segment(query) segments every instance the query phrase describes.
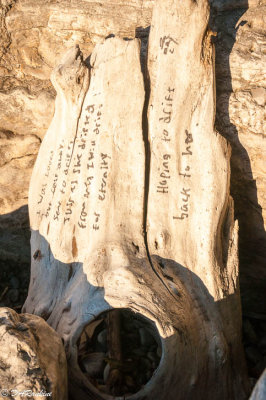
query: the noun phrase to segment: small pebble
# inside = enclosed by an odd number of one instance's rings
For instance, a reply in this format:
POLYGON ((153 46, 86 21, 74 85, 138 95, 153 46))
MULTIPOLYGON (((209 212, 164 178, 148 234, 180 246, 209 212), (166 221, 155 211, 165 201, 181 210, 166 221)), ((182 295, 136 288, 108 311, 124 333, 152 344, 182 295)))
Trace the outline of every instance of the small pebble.
POLYGON ((103 374, 104 367, 104 363, 105 353, 88 353, 80 362, 81 364, 86 371, 90 377, 101 377, 103 374))
POLYGON ((126 385, 127 387, 132 389, 133 388, 135 387, 135 383, 132 377, 128 375, 126 375, 125 380, 126 385))
MULTIPOLYGON (((101 346, 106 347, 107 345, 107 331, 108 330, 104 329, 98 334, 97 339, 98 342, 101 346)), ((107 349, 106 350, 107 352, 107 349)))
POLYGON ((111 364, 107 363, 104 369, 103 377, 104 383, 108 383, 107 382, 109 376, 110 370, 110 365, 111 364))
POLYGON ((99 385, 98 383, 98 387, 99 391, 103 392, 104 393, 108 393, 106 385, 99 385))
POLYGON ((151 368, 151 363, 149 359, 142 357, 141 358, 141 366, 147 370, 151 368))

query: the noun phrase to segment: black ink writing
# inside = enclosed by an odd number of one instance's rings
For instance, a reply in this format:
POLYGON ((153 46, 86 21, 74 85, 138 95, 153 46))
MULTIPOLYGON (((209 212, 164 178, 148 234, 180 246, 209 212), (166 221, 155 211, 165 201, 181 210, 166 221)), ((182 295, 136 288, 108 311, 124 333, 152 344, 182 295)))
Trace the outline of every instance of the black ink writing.
MULTIPOLYGON (((106 194, 106 188, 105 190, 107 179, 108 173, 106 170, 103 174, 101 181, 100 186, 98 197, 98 199, 102 201, 105 200, 106 194)), ((106 154, 102 153, 101 152, 101 156, 100 169, 104 169, 108 170, 109 167, 108 162, 111 158, 111 157, 106 154)))
POLYGON ((39 195, 40 199, 39 199, 38 203, 39 205, 42 201, 45 195, 46 191, 47 184, 42 184, 42 186, 41 193, 39 195))
POLYGON ((168 36, 164 36, 160 38, 160 47, 163 51, 164 54, 167 54, 168 52, 169 51, 172 55, 174 52, 174 45, 179 43, 175 40, 169 35, 168 36))
POLYGON ((98 224, 100 216, 100 213, 98 213, 94 212, 95 220, 94 224, 93 225, 93 230, 99 230, 99 224, 98 224))
POLYGON ((164 154, 163 157, 162 164, 160 168, 160 180, 158 185, 157 186, 157 192, 165 194, 168 193, 168 181, 170 178, 170 173, 169 160, 171 159, 171 155, 169 154, 164 154))
POLYGON ((82 208, 80 216, 78 223, 78 226, 83 229, 86 228, 86 222, 87 212, 85 211, 86 207, 86 205, 84 201, 82 204, 82 208))
MULTIPOLYGON (((159 119, 159 121, 168 124, 171 122, 173 109, 173 93, 175 90, 174 88, 168 87, 167 92, 169 92, 165 95, 164 100, 161 104, 162 108, 161 116, 159 119)), ((166 132, 163 132, 168 134, 167 130, 166 132)))
POLYGON ((61 201, 58 201, 56 211, 53 217, 54 220, 59 220, 60 213, 61 203, 62 205, 61 201))
POLYGON ((49 177, 49 175, 50 171, 53 158, 54 154, 54 153, 53 149, 51 152, 50 150, 50 155, 47 168, 46 167, 46 171, 45 176, 48 177, 49 177))

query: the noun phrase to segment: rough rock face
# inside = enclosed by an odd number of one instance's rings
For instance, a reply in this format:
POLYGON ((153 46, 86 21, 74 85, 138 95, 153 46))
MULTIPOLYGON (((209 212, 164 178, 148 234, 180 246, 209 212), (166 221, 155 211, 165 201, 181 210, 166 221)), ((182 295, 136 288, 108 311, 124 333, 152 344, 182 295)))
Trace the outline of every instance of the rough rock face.
POLYGON ((26 397, 25 393, 30 397, 30 392, 37 394, 40 399, 52 398, 54 400, 67 400, 67 370, 65 353, 61 340, 55 331, 41 318, 35 315, 25 314, 16 314, 15 311, 8 308, 0 308, 0 345, 1 349, 0 360, 0 395, 9 397, 9 395, 16 398, 21 399, 26 397), (18 392, 23 392, 28 391, 23 394, 19 395, 18 392))
POLYGON ((265 184, 266 184, 265 165, 266 146, 265 141, 265 111, 266 93, 265 70, 265 38, 266 6, 264 1, 224 1, 214 0, 213 5, 213 29, 217 30, 216 53, 217 114, 216 121, 218 131, 227 138, 232 146, 231 169, 231 191, 235 204, 235 216, 239 221, 240 282, 244 313, 252 317, 262 317, 266 312, 264 299, 266 276, 265 262, 266 252, 266 238, 265 229, 266 207, 265 184))
MULTIPOLYGON (((51 71, 60 56, 75 43, 79 44, 85 56, 89 55, 96 43, 100 43, 105 36, 113 34, 123 37, 134 37, 137 29, 137 35, 146 40, 148 31, 136 28, 149 27, 154 0, 125 1, 57 1, 1 0, 0 77, 0 115, 1 143, 5 149, 4 165, 0 167, 1 182, 0 191, 1 214, 9 214, 8 218, 16 220, 18 214, 11 214, 20 207, 27 204, 27 190, 30 176, 40 141, 49 125, 53 114, 55 93, 49 81, 51 71)), ((217 129, 232 143, 232 185, 231 189, 235 202, 236 216, 239 220, 241 289, 245 313, 252 316, 266 315, 262 297, 265 290, 265 269, 263 263, 265 256, 265 235, 263 226, 265 218, 265 174, 263 170, 263 155, 265 148, 263 137, 262 114, 265 101, 265 84, 263 80, 263 54, 262 45, 265 32, 263 27, 265 12, 265 6, 261 0, 239 0, 231 1, 213 0, 211 28, 219 32, 216 39, 217 129)), ((21 239, 14 241, 9 253, 13 255, 20 253, 21 239)), ((10 232, 4 230, 4 246, 10 232)), ((7 256, 6 262, 12 259, 7 256)))

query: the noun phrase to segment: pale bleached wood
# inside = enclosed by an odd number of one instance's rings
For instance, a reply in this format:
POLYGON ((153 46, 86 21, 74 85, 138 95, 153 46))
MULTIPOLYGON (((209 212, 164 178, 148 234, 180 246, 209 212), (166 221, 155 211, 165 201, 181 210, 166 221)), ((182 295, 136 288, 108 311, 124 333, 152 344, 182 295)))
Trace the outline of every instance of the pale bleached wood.
MULTIPOLYGON (((143 80, 139 63, 139 41, 125 41, 115 38, 109 40, 103 45, 97 46, 91 57, 91 80, 89 89, 82 104, 85 93, 82 89, 79 95, 80 103, 76 99, 78 90, 81 83, 77 85, 78 73, 75 60, 71 70, 72 75, 71 80, 64 81, 69 68, 65 62, 62 72, 55 73, 53 80, 58 91, 57 105, 55 115, 47 134, 34 169, 30 189, 30 216, 32 229, 37 230, 49 241, 54 256, 64 262, 82 261, 104 243, 124 241, 134 230, 134 235, 127 244, 132 247, 132 241, 141 248, 144 244, 138 243, 142 238, 144 170, 144 146, 142 136, 142 109, 144 98, 143 80), (46 185, 44 198, 42 199, 42 185, 46 185), (54 157, 49 166, 51 152, 54 157), (64 95, 60 96, 63 89, 64 95)), ((82 69, 85 79, 83 85, 86 90, 88 70, 85 66, 77 66, 82 69)))
MULTIPOLYGON (((201 301, 211 322, 207 329, 208 345, 202 347, 198 346, 199 357, 196 375, 204 369, 209 378, 208 398, 245 398, 241 377, 244 370, 243 355, 241 345, 241 314, 238 275, 238 227, 233 218, 233 204, 229 194, 229 171, 230 148, 226 141, 214 130, 215 108, 214 54, 211 38, 212 34, 208 26, 210 13, 207 1, 169 1, 158 1, 154 9, 149 44, 148 66, 151 90, 148 113, 149 138, 151 155, 147 223, 147 237, 149 250, 153 264, 162 277, 164 273, 160 265, 167 264, 169 259, 177 264, 170 263, 168 268, 173 275, 177 274, 178 264, 190 272, 191 281, 186 283, 188 287, 194 286, 197 298, 201 301), (219 357, 213 359, 214 346, 219 357), (215 393, 215 384, 219 384, 219 393, 215 393), (216 333, 212 335, 213 324, 216 324, 216 333)), ((188 384, 186 388, 188 398, 196 398, 188 384)), ((180 369, 180 379, 184 379, 180 369)))
POLYGON ((45 316, 64 340, 69 362, 72 394, 75 399, 112 399, 109 395, 99 393, 82 373, 77 362, 77 342, 84 327, 102 312, 114 308, 128 308, 143 315, 150 321, 151 329, 159 331, 162 347, 162 360, 150 381, 137 393, 131 396, 131 400, 152 399, 160 400, 209 399, 244 399, 246 387, 242 380, 245 376, 240 341, 240 313, 238 285, 237 228, 233 216, 233 205, 229 195, 229 149, 226 143, 213 129, 214 111, 212 50, 207 25, 209 13, 206 1, 170 1, 156 3, 150 37, 148 68, 151 90, 148 116, 149 144, 146 129, 146 109, 143 116, 144 88, 139 58, 139 41, 110 38, 95 48, 90 58, 90 74, 81 61, 78 48, 72 49, 55 74, 53 80, 58 96, 55 115, 42 146, 35 166, 30 189, 30 215, 32 230, 32 270, 29 294, 23 310, 45 316), (50 167, 49 177, 45 177, 51 150, 55 151, 50 167), (46 182, 48 190, 40 203, 41 185, 46 182))

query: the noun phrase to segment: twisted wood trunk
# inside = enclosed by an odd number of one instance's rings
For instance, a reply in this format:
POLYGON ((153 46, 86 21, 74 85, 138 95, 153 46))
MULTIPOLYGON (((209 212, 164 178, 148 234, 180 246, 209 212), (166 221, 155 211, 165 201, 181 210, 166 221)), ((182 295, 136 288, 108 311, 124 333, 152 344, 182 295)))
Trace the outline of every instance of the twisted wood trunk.
POLYGON ((78 47, 71 50, 51 77, 58 94, 55 115, 41 147, 32 176, 29 201, 32 232, 32 272, 29 294, 23 310, 44 316, 63 338, 68 355, 73 399, 110 399, 115 397, 98 391, 80 370, 77 359, 77 343, 85 326, 103 312, 113 308, 126 308, 145 316, 159 332, 162 349, 161 361, 151 380, 130 399, 245 399, 246 389, 240 331, 241 316, 238 282, 237 228, 233 215, 233 204, 229 194, 229 147, 214 129, 215 102, 213 72, 213 51, 208 28, 209 9, 206 1, 160 0, 155 5, 149 44, 146 89, 150 86, 148 109, 144 104, 145 93, 139 58, 140 49, 138 41, 109 38, 101 45, 97 45, 90 58, 90 71, 84 64, 78 47))

